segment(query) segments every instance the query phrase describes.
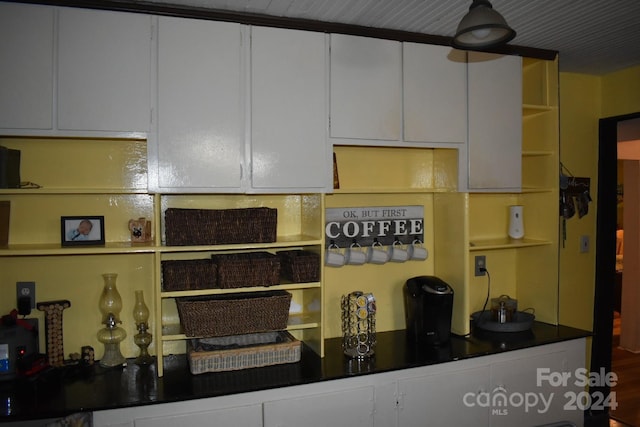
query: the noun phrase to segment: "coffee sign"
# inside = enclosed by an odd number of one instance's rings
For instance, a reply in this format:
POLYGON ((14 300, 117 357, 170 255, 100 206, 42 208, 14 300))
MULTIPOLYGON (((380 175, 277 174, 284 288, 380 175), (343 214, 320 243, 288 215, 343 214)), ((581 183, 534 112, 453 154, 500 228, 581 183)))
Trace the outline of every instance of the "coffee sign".
POLYGON ((405 244, 409 244, 416 240, 424 243, 424 206, 382 206, 380 207, 333 208, 327 208, 325 212, 325 243, 327 247, 333 243, 342 248, 347 247, 356 242, 362 246, 371 246, 376 240, 383 245, 391 245, 397 240, 405 244))

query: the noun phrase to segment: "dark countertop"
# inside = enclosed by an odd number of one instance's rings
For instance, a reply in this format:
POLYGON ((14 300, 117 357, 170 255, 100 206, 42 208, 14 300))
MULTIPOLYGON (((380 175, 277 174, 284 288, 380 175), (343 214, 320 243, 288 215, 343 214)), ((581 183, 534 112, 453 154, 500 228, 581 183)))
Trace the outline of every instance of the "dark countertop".
POLYGON ((360 362, 346 358, 342 351, 340 337, 325 340, 325 357, 321 358, 304 346, 300 362, 238 371, 191 375, 185 355, 165 357, 164 377, 157 378, 155 365, 141 367, 130 362, 126 368, 105 369, 97 366, 81 368, 77 366, 53 369, 35 378, 0 383, 0 423, 30 419, 60 418, 73 413, 212 397, 304 384, 442 363, 576 339, 591 336, 589 332, 569 327, 535 322, 530 331, 513 333, 492 333, 484 332, 467 337, 453 336, 449 344, 439 348, 417 347, 407 342, 404 330, 377 333, 376 356, 366 361, 360 362))

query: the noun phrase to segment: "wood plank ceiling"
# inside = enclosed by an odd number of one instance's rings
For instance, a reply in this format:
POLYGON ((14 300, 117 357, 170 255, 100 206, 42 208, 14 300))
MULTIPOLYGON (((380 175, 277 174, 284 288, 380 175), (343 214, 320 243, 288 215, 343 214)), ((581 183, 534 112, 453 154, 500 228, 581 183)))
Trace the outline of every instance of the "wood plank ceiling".
MULTIPOLYGON (((560 71, 601 75, 640 64, 640 0, 492 0, 493 6, 517 32, 517 36, 510 44, 521 46, 559 51, 560 71)), ((129 3, 143 3, 192 8, 199 8, 327 22, 421 33, 450 37, 454 35, 458 23, 471 4, 469 0, 204 0, 130 0, 129 3)))

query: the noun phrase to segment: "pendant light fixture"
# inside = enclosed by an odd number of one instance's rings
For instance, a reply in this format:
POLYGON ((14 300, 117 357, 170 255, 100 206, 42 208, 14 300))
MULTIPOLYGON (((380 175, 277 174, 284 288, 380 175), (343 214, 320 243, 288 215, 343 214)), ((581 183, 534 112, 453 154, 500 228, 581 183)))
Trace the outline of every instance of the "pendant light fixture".
POLYGON ((452 42, 453 47, 461 49, 472 50, 481 50, 507 43, 515 37, 516 33, 513 29, 508 26, 502 15, 493 9, 491 3, 487 0, 473 0, 468 12, 462 19, 459 24, 455 35, 452 42))

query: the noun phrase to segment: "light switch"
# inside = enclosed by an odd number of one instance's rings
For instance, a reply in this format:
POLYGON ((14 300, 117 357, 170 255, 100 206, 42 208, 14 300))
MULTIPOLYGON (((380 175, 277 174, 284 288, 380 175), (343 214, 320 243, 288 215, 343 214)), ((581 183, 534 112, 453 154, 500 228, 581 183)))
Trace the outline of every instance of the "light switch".
POLYGON ((589 251, 589 236, 585 235, 581 235, 583 236, 580 236, 580 252, 583 253, 588 253, 589 251))

